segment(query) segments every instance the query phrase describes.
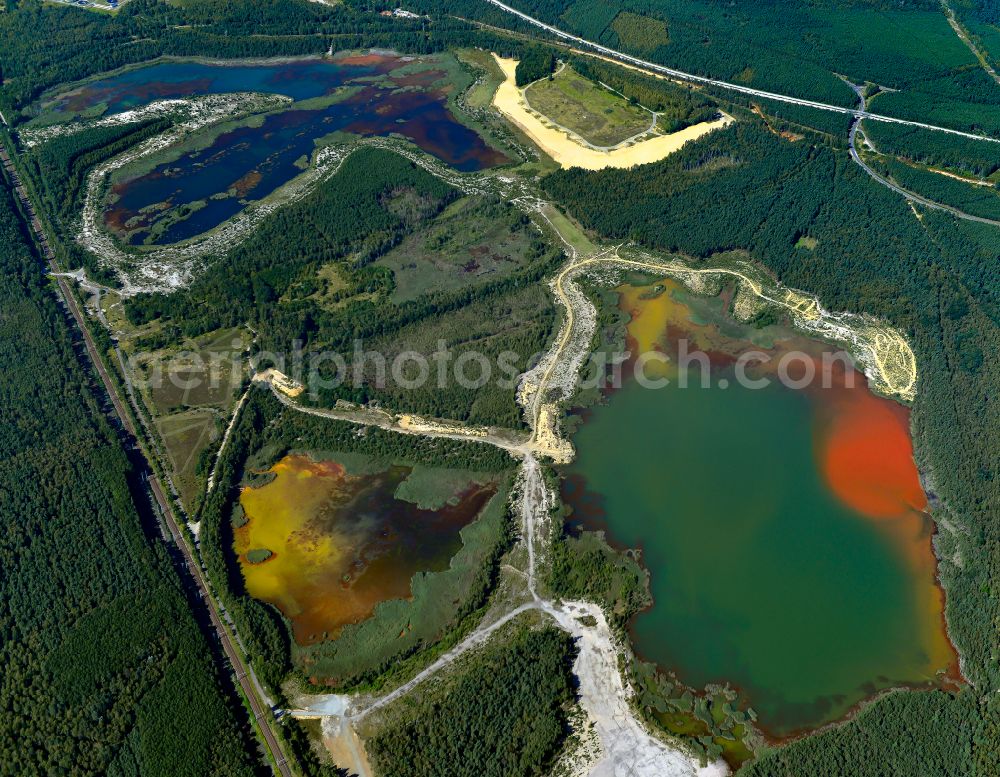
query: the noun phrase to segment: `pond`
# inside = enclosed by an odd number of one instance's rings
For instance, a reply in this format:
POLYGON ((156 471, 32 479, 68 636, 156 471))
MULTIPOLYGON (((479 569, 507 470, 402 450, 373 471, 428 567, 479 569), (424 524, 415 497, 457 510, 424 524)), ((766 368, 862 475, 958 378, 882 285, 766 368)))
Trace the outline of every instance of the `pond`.
POLYGON ((350 79, 387 72, 396 62, 396 58, 377 56, 357 56, 331 60, 309 59, 269 62, 226 63, 222 62, 164 61, 126 70, 103 78, 91 81, 41 102, 42 111, 68 114, 99 113, 109 115, 142 107, 157 100, 182 98, 197 95, 243 92, 254 92, 285 95, 295 100, 303 100, 329 94, 350 79))
POLYGON ((131 245, 176 243, 204 233, 242 211, 252 201, 261 200, 303 172, 319 140, 339 131, 365 137, 399 135, 461 172, 477 171, 510 161, 454 115, 447 100, 459 79, 456 62, 448 55, 417 58, 386 54, 370 54, 332 59, 252 64, 161 62, 89 83, 43 103, 43 110, 76 114, 87 112, 113 113, 142 106, 158 99, 238 91, 284 94, 298 101, 311 100, 234 127, 193 147, 168 151, 151 167, 124 172, 115 182, 104 222, 122 239, 131 245))
MULTIPOLYGON (((649 389, 633 378, 591 410, 574 438, 579 456, 564 474, 563 497, 574 509, 570 525, 606 530, 613 545, 641 548, 655 603, 636 617, 631 627, 637 652, 691 687, 730 683, 756 711, 763 732, 778 739, 842 717, 857 703, 884 688, 936 684, 957 672, 956 658, 943 626, 943 593, 937 585, 931 523, 913 457, 907 408, 871 394, 862 375, 831 358, 829 376, 794 390, 778 380, 780 356, 820 365, 835 349, 774 325, 757 331, 728 319, 725 299, 696 297, 667 280, 652 294, 649 288, 622 287, 621 306, 632 315, 628 330, 632 353, 662 352, 673 360, 652 377, 671 380, 665 388, 649 389), (768 379, 769 385, 752 388, 737 379, 737 361, 752 350, 771 358, 745 373, 752 382, 768 379), (711 369, 692 359, 684 389, 678 362, 684 353, 705 353, 711 369)), ((785 370, 792 382, 807 377, 803 366, 785 370)))
POLYGON ((296 644, 307 645, 336 637, 343 626, 368 619, 381 601, 411 597, 411 580, 416 573, 447 570, 450 560, 462 546, 461 529, 472 522, 496 492, 496 484, 469 484, 438 509, 425 509, 396 497, 397 489, 412 471, 408 467, 394 466, 373 474, 352 475, 336 460, 315 461, 306 455, 291 454, 280 460, 268 471, 274 478, 264 485, 243 490, 239 499, 247 522, 235 529, 234 544, 249 595, 275 605, 291 622, 296 644))

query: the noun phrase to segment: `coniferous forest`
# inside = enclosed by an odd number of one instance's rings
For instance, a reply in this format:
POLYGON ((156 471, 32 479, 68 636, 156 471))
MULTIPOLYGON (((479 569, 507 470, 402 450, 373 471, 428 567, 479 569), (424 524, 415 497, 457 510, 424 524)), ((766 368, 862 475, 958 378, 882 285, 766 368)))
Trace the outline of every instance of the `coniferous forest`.
POLYGON ((4 524, 0 539, 0 659, 4 668, 0 685, 0 737, 4 770, 12 774, 202 775, 209 774, 254 775, 256 748, 229 678, 221 674, 209 640, 191 612, 193 594, 185 590, 168 557, 135 471, 108 416, 106 402, 86 364, 86 358, 29 243, 6 182, 0 193, 0 403, 0 514, 4 524))
MULTIPOLYGON (((55 90, 105 72, 165 57, 240 58, 321 56, 331 51, 392 49, 401 53, 518 57, 517 85, 548 77, 566 60, 583 75, 660 114, 661 127, 679 129, 730 112, 736 120, 656 162, 628 169, 560 169, 481 103, 450 93, 444 102, 506 155, 499 167, 547 200, 585 245, 633 244, 699 262, 735 251, 785 286, 815 294, 829 310, 870 314, 903 332, 914 348, 920 375, 910 417, 916 462, 930 508, 949 637, 961 657, 961 682, 932 690, 885 692, 838 723, 785 743, 763 743, 736 768, 747 777, 1000 776, 1000 403, 1000 227, 996 200, 1000 145, 898 124, 862 123, 875 149, 893 158, 879 166, 922 195, 968 209, 973 220, 917 205, 870 177, 847 153, 851 115, 675 83, 588 56, 483 0, 414 0, 403 3, 357 0, 328 4, 301 0, 130 0, 113 14, 31 0, 8 0, 0 14, 0 105, 4 136, 60 264, 114 287, 122 278, 77 239, 88 177, 97 166, 172 127, 171 116, 85 129, 29 148, 15 140, 55 90)), ((208 622, 149 501, 144 461, 119 427, 6 176, 0 182, 0 762, 11 774, 249 775, 267 772, 257 736, 208 622)), ((576 250, 493 192, 468 194, 386 145, 356 148, 322 185, 266 214, 249 239, 226 246, 177 290, 127 296, 114 311, 140 351, 167 350, 226 329, 250 331, 259 350, 347 353, 358 340, 388 352, 429 352, 438 339, 461 352, 517 352, 519 374, 552 342, 566 313, 552 301, 549 282, 576 250), (478 280, 408 292, 402 279, 415 265, 410 249, 439 258, 456 235, 459 212, 475 238, 502 229, 520 241, 478 280)), ((849 82, 862 86, 870 110, 1000 139, 1000 87, 983 64, 1000 67, 1000 13, 990 0, 949 3, 978 54, 951 27, 939 0, 615 0, 504 0, 546 22, 651 62, 845 108, 858 105, 849 82)), ((389 710, 364 743, 377 775, 548 774, 575 731, 578 713, 573 640, 534 613, 462 658, 455 670, 389 710)), ((408 466, 509 474, 516 463, 503 446, 406 434, 291 412, 267 390, 250 389, 197 512, 200 559, 259 679, 279 707, 314 679, 296 661, 289 619, 248 593, 232 546, 240 493, 257 464, 291 451, 340 452, 408 466)), ((652 603, 641 553, 621 553, 595 534, 556 527, 539 583, 551 597, 599 602, 624 646, 632 617, 652 603)), ((310 410, 347 401, 487 426, 527 439, 530 423, 513 387, 395 389, 367 379, 299 399, 310 410)), ((411 677, 511 591, 496 586, 514 538, 501 533, 481 570, 435 637, 347 678, 346 685, 375 692, 411 677)), ((304 775, 336 772, 314 730, 295 721, 280 730, 304 775)), ((468 94, 498 83, 496 71, 468 68, 468 94)), ((200 452, 200 476, 215 463, 218 439, 200 452)), ((94 321, 95 338, 109 355, 117 341, 94 321)), ((599 325, 620 334, 620 322, 604 310, 599 325)), ((725 713, 751 718, 742 700, 725 713)))

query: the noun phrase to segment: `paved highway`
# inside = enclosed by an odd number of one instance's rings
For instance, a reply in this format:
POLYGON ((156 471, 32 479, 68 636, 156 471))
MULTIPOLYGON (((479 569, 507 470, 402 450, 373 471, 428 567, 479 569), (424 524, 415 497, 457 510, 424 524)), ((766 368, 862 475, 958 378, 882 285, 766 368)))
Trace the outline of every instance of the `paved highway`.
MULTIPOLYGON (((212 597, 200 565, 180 532, 159 479, 147 460, 147 481, 174 542, 182 553, 186 570, 195 583, 206 606, 212 623, 276 765, 281 777, 294 777, 272 728, 273 721, 269 709, 260 701, 248 669, 235 649, 229 632, 220 619, 215 601, 212 597)), ((54 275, 63 298, 84 340, 87 351, 98 373, 123 427, 133 439, 139 439, 136 429, 100 357, 75 298, 65 278, 59 275, 54 275)), ((51 249, 27 193, 5 148, 0 145, 0 159, 14 184, 15 192, 29 216, 32 228, 53 274, 59 272, 51 249)))
POLYGON ((856 137, 859 131, 860 118, 852 124, 850 135, 850 156, 867 174, 879 183, 896 192, 910 201, 931 209, 945 211, 961 219, 1000 227, 1000 221, 990 219, 969 214, 954 207, 928 199, 914 192, 904 189, 878 173, 863 160, 856 148, 856 137))
MULTIPOLYGON (((860 128, 862 117, 856 117, 852 123, 849 134, 849 152, 852 160, 862 168, 872 179, 904 197, 910 202, 914 202, 928 208, 947 212, 961 219, 1000 227, 1000 221, 990 219, 969 214, 954 207, 928 199, 916 193, 901 187, 879 173, 866 163, 857 149, 857 137, 859 133, 864 135, 860 128)), ((864 88, 860 85, 850 84, 852 88, 858 96, 860 105, 865 106, 864 88)))
POLYGON ((872 113, 867 110, 834 105, 770 92, 686 72, 647 61, 618 51, 563 31, 526 14, 498 0, 483 0, 513 15, 562 39, 596 51, 602 54, 656 74, 665 75, 679 80, 708 85, 748 95, 821 110, 851 115, 857 118, 917 127, 983 141, 1000 143, 999 139, 939 126, 872 113))

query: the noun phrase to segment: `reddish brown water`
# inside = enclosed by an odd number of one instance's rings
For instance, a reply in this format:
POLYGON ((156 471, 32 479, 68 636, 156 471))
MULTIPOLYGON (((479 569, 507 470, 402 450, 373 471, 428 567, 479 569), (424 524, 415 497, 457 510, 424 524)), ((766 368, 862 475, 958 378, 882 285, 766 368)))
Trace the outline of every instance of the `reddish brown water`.
POLYGON ((817 435, 819 454, 825 481, 838 498, 853 509, 872 518, 898 518, 912 511, 923 511, 927 504, 913 459, 908 410, 896 404, 874 396, 865 388, 830 393, 824 406, 819 409, 820 423, 817 435))
POLYGON ((376 54, 325 61, 312 61, 274 65, 213 65, 194 63, 165 63, 127 72, 103 82, 95 82, 56 101, 55 105, 67 111, 103 103, 121 109, 190 88, 184 95, 232 91, 268 91, 300 98, 327 95, 344 86, 353 87, 354 93, 326 107, 296 107, 266 116, 260 126, 239 126, 218 136, 205 148, 182 153, 147 172, 112 186, 115 201, 104 213, 107 226, 132 244, 172 243, 192 238, 213 228, 240 212, 251 201, 260 200, 301 173, 300 160, 313 154, 316 141, 339 131, 367 137, 399 135, 460 171, 477 171, 510 161, 454 116, 447 102, 451 86, 439 58, 413 59, 376 54), (143 82, 143 78, 163 80, 158 84, 143 82))
POLYGON ((674 360, 659 371, 672 382, 661 390, 647 389, 632 379, 591 412, 574 439, 579 457, 568 470, 562 493, 574 509, 573 520, 607 531, 612 543, 641 548, 655 604, 636 618, 631 628, 638 652, 697 689, 713 683, 731 683, 758 712, 760 727, 773 738, 787 737, 845 716, 861 700, 889 687, 938 685, 956 674, 956 658, 943 625, 943 593, 937 584, 931 522, 914 461, 907 408, 872 394, 860 372, 838 366, 807 388, 796 390, 775 382, 780 356, 795 353, 800 363, 788 373, 795 379, 835 349, 776 326, 760 332, 731 321, 720 299, 697 298, 667 281, 665 294, 650 297, 648 289, 623 288, 621 307, 630 312, 629 341, 636 354, 659 350, 674 360), (772 357, 749 375, 773 379, 767 388, 751 389, 735 380, 734 362, 753 349, 772 357), (684 340, 687 352, 704 351, 712 363, 704 388, 697 367, 682 389, 677 361, 684 340))
POLYGON ((409 468, 395 466, 375 475, 351 476, 336 461, 314 461, 303 455, 288 455, 270 469, 275 479, 261 487, 244 489, 239 500, 249 521, 235 531, 235 545, 249 594, 276 606, 291 622, 296 643, 305 645, 336 636, 344 625, 367 619, 381 601, 411 596, 411 580, 418 572, 443 570, 461 546, 460 530, 474 519, 496 491, 495 485, 471 485, 440 510, 424 510, 393 497, 398 486, 409 475, 409 468), (270 550, 270 558, 253 564, 252 551, 270 550))

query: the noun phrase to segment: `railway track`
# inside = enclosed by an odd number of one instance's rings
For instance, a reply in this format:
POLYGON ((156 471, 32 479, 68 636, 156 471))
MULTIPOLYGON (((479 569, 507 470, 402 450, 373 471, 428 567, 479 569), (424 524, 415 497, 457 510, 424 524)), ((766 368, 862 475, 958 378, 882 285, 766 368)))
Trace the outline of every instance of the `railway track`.
MULTIPOLYGON (((169 501, 157 475, 140 446, 139 453, 145 462, 148 473, 145 478, 163 521, 174 543, 181 553, 186 573, 194 583, 206 607, 212 625, 236 679, 250 707, 253 717, 269 751, 275 768, 282 777, 293 777, 293 771, 272 726, 274 721, 269 708, 261 701, 248 668, 235 648, 233 638, 221 619, 218 606, 211 592, 201 566, 181 532, 172 512, 169 501)), ((103 384, 118 419, 128 436, 137 441, 141 438, 99 354, 78 304, 65 278, 54 274, 59 272, 54 255, 28 194, 6 149, 0 145, 0 159, 14 187, 15 193, 28 216, 30 225, 50 271, 57 283, 63 300, 83 338, 88 355, 103 384)))

